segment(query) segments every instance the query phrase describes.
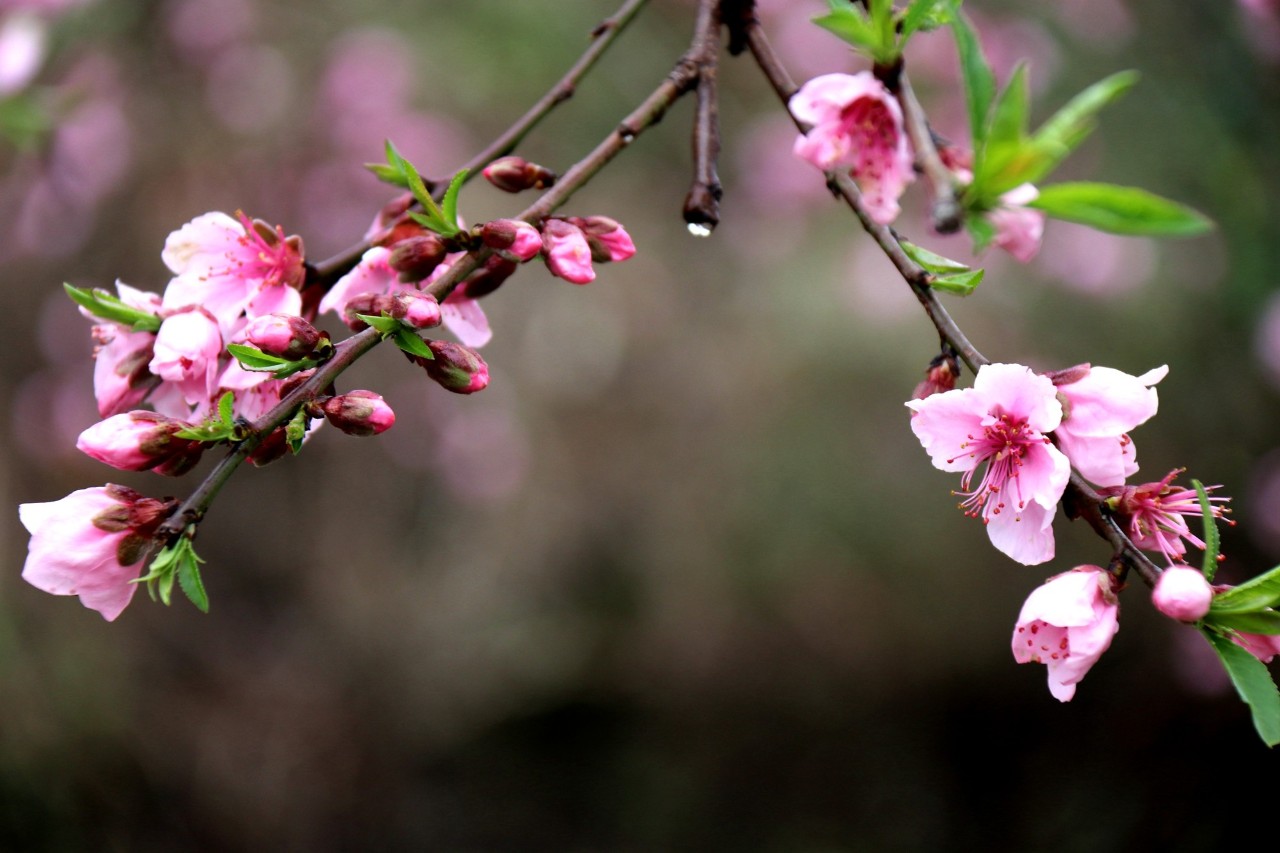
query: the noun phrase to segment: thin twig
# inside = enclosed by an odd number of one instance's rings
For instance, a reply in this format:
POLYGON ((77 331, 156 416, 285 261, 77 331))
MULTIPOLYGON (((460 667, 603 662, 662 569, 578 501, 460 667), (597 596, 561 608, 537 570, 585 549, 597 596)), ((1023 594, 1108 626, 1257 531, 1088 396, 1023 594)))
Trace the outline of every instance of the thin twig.
POLYGON ((694 164, 694 177, 683 207, 683 216, 691 231, 706 236, 719 222, 719 201, 723 192, 717 173, 717 159, 721 148, 718 118, 718 66, 719 30, 718 0, 701 0, 696 24, 695 49, 698 54, 698 75, 696 112, 692 135, 692 145, 694 164))
MULTIPOLYGON (((578 84, 631 22, 648 0, 627 0, 614 14, 600 22, 591 32, 592 43, 556 84, 527 111, 480 152, 456 170, 468 169, 468 181, 491 161, 512 151, 521 140, 557 106, 572 97, 578 84)), ((359 259, 372 245, 371 240, 363 240, 314 265, 308 272, 308 284, 320 284, 326 289, 358 263, 359 259)), ((434 197, 440 195, 449 182, 449 178, 424 181, 434 197)))
POLYGON ((941 160, 923 110, 910 84, 907 74, 903 70, 899 75, 895 95, 903 111, 905 127, 914 149, 917 163, 932 187, 933 197, 931 216, 934 228, 940 233, 948 234, 957 232, 963 223, 963 213, 958 201, 954 176, 941 160))
MULTIPOLYGON (((856 185, 848 174, 827 172, 828 187, 848 205, 865 229, 898 270, 924 308, 943 341, 953 347, 973 372, 990 361, 974 347, 938 300, 930 285, 931 275, 907 256, 891 229, 874 221, 866 210, 856 185)), ((1130 539, 1107 509, 1104 500, 1079 474, 1073 471, 1063 499, 1069 518, 1083 517, 1099 536, 1111 544, 1115 553, 1149 585, 1153 587, 1161 571, 1130 539)), ((796 91, 796 86, 779 61, 758 22, 747 24, 747 40, 754 59, 785 106, 796 91)), ((792 115, 793 120, 802 132, 809 128, 792 115)))

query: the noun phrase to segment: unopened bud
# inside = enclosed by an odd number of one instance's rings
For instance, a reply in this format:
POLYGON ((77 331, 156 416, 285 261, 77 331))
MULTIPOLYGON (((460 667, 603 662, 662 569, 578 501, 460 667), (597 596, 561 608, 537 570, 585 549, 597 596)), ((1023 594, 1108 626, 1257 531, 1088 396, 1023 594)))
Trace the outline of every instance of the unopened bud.
POLYGON ((135 411, 110 417, 81 432, 76 447, 92 458, 121 470, 139 471, 153 469, 162 474, 177 476, 191 469, 198 462, 203 451, 201 442, 177 437, 175 433, 191 425, 151 411, 135 411))
POLYGON ((343 309, 342 316, 343 322, 353 331, 361 331, 369 326, 357 315, 380 316, 385 312, 390 314, 391 297, 385 294, 369 293, 362 293, 349 299, 343 309))
POLYGON ((449 250, 442 239, 435 234, 423 234, 418 236, 410 237, 395 244, 388 260, 388 265, 399 274, 399 279, 404 282, 416 282, 427 278, 444 259, 449 250))
POLYGON ((485 245, 495 250, 496 253, 510 261, 525 262, 533 258, 541 251, 543 246, 541 237, 536 228, 523 221, 511 219, 500 219, 486 223, 481 230, 481 236, 485 245))
POLYGON ((255 467, 261 468, 281 458, 289 448, 286 431, 283 426, 274 430, 262 439, 254 449, 249 453, 247 460, 255 467))
POLYGON ((321 333, 310 323, 299 316, 282 313, 272 313, 254 318, 246 327, 244 333, 247 341, 265 353, 295 361, 303 358, 313 352, 321 337, 321 333))
POLYGON ((931 362, 924 378, 916 387, 913 392, 912 399, 924 399, 934 394, 947 392, 954 389, 959 372, 958 366, 953 357, 946 355, 940 355, 931 362))
POLYGON ((442 320, 439 302, 432 294, 418 291, 400 291, 391 295, 388 314, 415 329, 431 328, 440 325, 442 320))
POLYGON ((1046 372, 1044 375, 1056 386, 1073 384, 1086 378, 1091 373, 1091 363, 1083 363, 1071 367, 1059 370, 1046 372))
POLYGON ((496 254, 489 257, 482 266, 472 272, 464 281, 460 289, 467 298, 476 299, 489 294, 495 290, 513 274, 517 268, 517 264, 496 254))
POLYGON ((1183 565, 1174 565, 1163 571, 1152 592, 1152 600, 1157 609, 1165 615, 1182 622, 1195 622, 1204 617, 1209 611, 1213 596, 1213 590, 1206 578, 1199 570, 1183 565))
POLYGON ((477 351, 462 344, 440 340, 427 340, 427 344, 434 355, 433 359, 414 357, 414 361, 425 369, 430 377, 447 390, 462 394, 470 394, 484 389, 488 385, 489 375, 487 365, 477 351))
POLYGON ((378 434, 390 428, 396 422, 394 413, 381 396, 373 392, 364 390, 358 390, 330 398, 320 405, 320 409, 327 420, 334 426, 345 433, 358 436, 366 436, 378 434))
POLYGON ((601 263, 623 261, 633 256, 636 252, 635 245, 627 231, 616 220, 603 216, 593 216, 582 218, 574 217, 571 221, 583 231, 590 247, 593 261, 601 263))
POLYGON ((555 173, 539 165, 529 162, 518 156, 506 156, 498 159, 489 164, 482 173, 485 178, 496 187, 507 192, 515 193, 528 189, 543 189, 553 186, 557 178, 555 173))
POLYGON ((592 253, 584 232, 576 225, 563 219, 553 218, 546 220, 543 224, 544 257, 547 265, 552 274, 576 284, 585 284, 594 280, 595 274, 592 265, 592 253))

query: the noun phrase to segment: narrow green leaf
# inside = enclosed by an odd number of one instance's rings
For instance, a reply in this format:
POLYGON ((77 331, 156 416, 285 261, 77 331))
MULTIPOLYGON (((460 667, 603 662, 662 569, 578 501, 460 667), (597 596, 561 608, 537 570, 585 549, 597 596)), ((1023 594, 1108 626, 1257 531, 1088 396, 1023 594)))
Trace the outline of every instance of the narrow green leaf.
POLYGON ((402 326, 393 333, 393 339, 399 348, 409 354, 433 360, 434 356, 429 347, 421 337, 407 328, 402 326))
MULTIPOLYGON (((985 250, 995 238, 995 228, 986 218, 975 215, 968 215, 965 220, 966 228, 974 242, 972 247, 974 254, 978 254, 985 250)), ((971 213, 976 212, 970 208, 971 213)))
POLYGON ((1026 62, 1020 62, 1015 68, 1005 88, 1001 91, 994 104, 990 122, 986 135, 987 148, 1008 143, 1020 143, 1027 135, 1029 108, 1029 93, 1027 67, 1026 62))
POLYGON ((218 419, 222 425, 229 429, 234 428, 234 393, 228 390, 219 400, 217 409, 218 415, 218 419))
POLYGON ((385 336, 389 336, 395 334, 399 329, 403 328, 403 324, 397 319, 387 316, 379 316, 360 314, 355 315, 385 336))
POLYGON ((1113 102, 1135 85, 1140 75, 1134 71, 1122 71, 1111 75, 1085 89, 1061 108, 1042 125, 1033 136, 1033 144, 1045 154, 1045 162, 1040 173, 1030 175, 1027 180, 1037 182, 1047 176, 1064 158, 1087 138, 1095 127, 1095 116, 1103 108, 1113 102))
POLYGON ((468 174, 468 169, 461 169, 452 179, 442 198, 441 210, 445 222, 452 228, 454 233, 458 232, 457 200, 459 192, 468 174))
POLYGON ((994 75, 984 55, 975 29, 963 12, 958 12, 951 23, 959 57, 965 92, 965 99, 972 136, 972 147, 975 152, 982 147, 990 105, 994 97, 996 86, 994 75))
POLYGON ((1211 610, 1204 620, 1207 624, 1250 634, 1275 635, 1280 634, 1280 612, 1273 610, 1267 609, 1258 611, 1243 613, 1216 613, 1211 610))
POLYGON ((1208 581, 1212 582, 1216 573, 1220 555, 1220 537, 1209 496, 1202 483, 1192 478, 1191 483, 1197 495, 1198 504, 1202 514, 1203 538, 1205 545, 1202 564, 1202 572, 1208 581))
POLYGON ((935 276, 930 282, 930 286, 935 289, 963 296, 967 296, 976 288, 983 278, 985 273, 984 269, 977 269, 966 272, 961 272, 945 275, 935 276))
POLYGON ((1280 605, 1280 565, 1243 583, 1215 596, 1212 602, 1210 611, 1211 615, 1220 614, 1231 614, 1258 611, 1268 607, 1280 605))
POLYGON ((913 0, 901 17, 899 50, 905 46, 907 40, 918 30, 931 30, 950 23, 953 19, 959 3, 954 0, 913 0))
POLYGON ((836 3, 831 3, 831 10, 825 15, 813 18, 812 22, 834 34, 851 45, 869 54, 874 52, 879 41, 876 29, 861 7, 851 4, 840 5, 836 3))
POLYGON ((199 563, 205 562, 195 552, 189 540, 182 540, 188 543, 184 557, 178 566, 176 574, 178 582, 182 590, 191 602, 203 613, 209 613, 209 603, 207 593, 203 584, 199 567, 199 563))
POLYGON ((101 289, 86 290, 64 283, 64 289, 72 300, 96 317, 129 326, 135 331, 157 331, 163 321, 157 315, 130 307, 116 297, 101 289))
POLYGON ((379 179, 379 180, 404 189, 408 189, 408 183, 404 174, 393 166, 374 162, 362 164, 362 165, 379 179))
POLYGON ((286 441, 289 443, 292 454, 297 455, 300 451, 310 423, 310 418, 301 407, 285 426, 286 441))
POLYGON ((993 205, 1002 193, 1026 181, 1024 177, 1037 153, 1027 142, 1027 130, 1029 111, 1029 92, 1026 64, 1020 63, 1015 69, 1007 85, 999 94, 994 104, 982 148, 975 149, 974 178, 969 191, 972 196, 981 197, 984 206, 993 205))
POLYGON ((244 344, 231 343, 226 346, 227 351, 236 359, 245 370, 254 371, 273 371, 290 362, 286 359, 265 353, 258 349, 244 344))
POLYGON ((1071 221, 1116 234, 1147 236, 1190 236, 1203 233, 1212 227, 1211 221, 1190 208, 1140 189, 1109 184, 1080 182, 1056 184, 1042 188, 1039 197, 1029 205, 1055 218, 1071 221))
POLYGON ((1263 741, 1269 746, 1280 744, 1280 695, 1265 664, 1224 636, 1208 631, 1203 631, 1206 637, 1221 659, 1225 668, 1242 700, 1249 705, 1255 727, 1263 741))
POLYGON ((899 244, 910 258, 926 270, 936 274, 945 274, 968 271, 970 266, 941 256, 908 241, 899 239, 899 244))

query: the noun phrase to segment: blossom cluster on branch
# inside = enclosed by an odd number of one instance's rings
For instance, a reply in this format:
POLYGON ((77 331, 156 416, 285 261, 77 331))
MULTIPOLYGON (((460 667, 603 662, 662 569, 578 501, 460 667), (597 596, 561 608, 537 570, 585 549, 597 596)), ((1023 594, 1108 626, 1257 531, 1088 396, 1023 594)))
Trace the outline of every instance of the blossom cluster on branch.
POLYGON ((1029 596, 1015 625, 1011 649, 1016 661, 1046 664, 1052 696, 1066 702, 1118 631, 1119 597, 1132 573, 1151 588, 1154 606, 1172 619, 1196 625, 1222 659, 1267 744, 1280 743, 1280 697, 1264 666, 1280 649, 1280 567, 1234 588, 1212 583, 1220 556, 1216 525, 1228 512, 1214 486, 1176 484, 1181 468, 1156 481, 1130 484, 1139 467, 1131 432, 1155 416, 1164 366, 1136 375, 1088 364, 1048 371, 986 359, 949 315, 938 294, 973 295, 986 271, 936 253, 894 231, 904 195, 914 186, 927 194, 935 233, 969 232, 977 256, 994 244, 1025 264, 1035 259, 1048 219, 1064 220, 1123 235, 1192 236, 1211 227, 1200 213, 1139 188, 1092 182, 1045 183, 1092 131, 1099 113, 1137 83, 1135 73, 1119 71, 1083 90, 1034 129, 1030 126, 1028 67, 1020 64, 1000 87, 960 0, 837 0, 815 21, 869 60, 867 71, 822 74, 797 87, 772 49, 751 0, 699 0, 690 46, 656 87, 598 146, 560 174, 512 154, 526 133, 563 100, 644 5, 644 0, 626 0, 563 80, 512 128, 449 178, 427 179, 388 142, 384 162, 367 165, 376 177, 400 189, 351 248, 320 264, 306 258, 301 239, 241 213, 200 215, 168 236, 161 258, 173 276, 161 295, 117 283, 117 291, 67 289, 96 326, 95 392, 102 421, 80 435, 80 450, 115 468, 177 475, 191 470, 214 445, 228 450, 187 500, 153 500, 118 486, 81 490, 59 501, 22 504, 20 515, 32 538, 23 577, 52 594, 74 594, 109 620, 118 617, 140 581, 167 603, 175 583, 203 610, 209 605, 193 543, 200 522, 222 485, 243 460, 262 465, 300 450, 322 418, 349 435, 375 435, 391 427, 396 417, 378 393, 335 389, 340 373, 383 340, 392 342, 444 389, 467 395, 487 387, 489 370, 478 351, 494 334, 479 302, 539 256, 551 275, 579 285, 594 281, 600 264, 624 261, 637 251, 627 230, 610 217, 554 214, 683 95, 695 93, 692 184, 682 212, 692 234, 708 236, 719 220, 717 79, 722 35, 732 55, 750 53, 798 129, 792 153, 815 167, 897 269, 939 334, 940 350, 910 402, 910 427, 937 469, 959 475, 960 508, 983 523, 994 547, 1018 563, 1035 566, 1054 560, 1057 510, 1087 522, 1107 544, 1106 566, 1082 565, 1049 579, 1029 596), (914 35, 944 29, 954 38, 971 138, 958 143, 938 136, 912 90, 903 51, 914 35), (525 211, 467 228, 459 215, 459 192, 474 173, 506 192, 540 191, 525 211), (338 342, 317 322, 330 315, 352 333, 338 342), (458 340, 426 339, 421 333, 442 326, 458 340), (974 373, 972 387, 957 388, 962 363, 974 373), (1204 551, 1200 569, 1187 565, 1189 547, 1204 551))

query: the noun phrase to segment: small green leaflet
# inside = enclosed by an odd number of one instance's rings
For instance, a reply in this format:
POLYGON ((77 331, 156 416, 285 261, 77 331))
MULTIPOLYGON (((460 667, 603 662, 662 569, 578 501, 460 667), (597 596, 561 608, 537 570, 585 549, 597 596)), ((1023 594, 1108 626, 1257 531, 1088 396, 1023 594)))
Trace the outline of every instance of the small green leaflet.
POLYGON ((407 187, 426 213, 410 213, 411 218, 420 224, 444 237, 454 237, 462 232, 457 223, 457 196, 469 172, 464 169, 454 176, 444 194, 441 205, 437 205, 425 185, 417 169, 401 155, 389 139, 385 144, 387 167, 373 170, 378 176, 392 183, 407 187))
POLYGON ((1280 613, 1270 609, 1265 609, 1259 611, 1243 613, 1223 613, 1210 611, 1205 620, 1207 624, 1217 627, 1225 628, 1244 633, 1270 635, 1280 635, 1280 613))
POLYGON ((1204 635, 1219 656, 1241 699, 1250 707, 1255 727, 1263 741, 1269 746, 1273 747, 1280 743, 1280 695, 1265 664, 1226 637, 1214 632, 1205 630, 1204 635))
POLYGON ((1057 184, 1041 188, 1039 197, 1028 205, 1055 218, 1075 222, 1116 234, 1142 236, 1190 236, 1203 233, 1212 227, 1211 221, 1193 209, 1137 188, 1100 183, 1080 182, 1057 184))
POLYGON ((1205 544, 1202 565, 1202 572, 1208 581, 1212 582, 1216 573, 1220 555, 1220 537, 1210 500, 1207 491, 1199 480, 1192 479, 1191 483, 1196 493, 1199 506, 1202 514, 1203 540, 1205 544))
POLYGON ((311 419, 303 406, 293 416, 285 426, 285 437, 293 454, 297 455, 301 450, 311 419))
POLYGON ((995 77, 983 53, 977 33, 972 24, 962 12, 957 12, 951 22, 952 30, 959 56, 965 93, 965 97, 974 151, 980 151, 984 142, 987 117, 996 89, 995 77))
POLYGON ((422 338, 399 320, 391 317, 356 314, 359 318, 381 333, 384 340, 392 339, 400 349, 410 354, 434 361, 434 355, 422 338))
POLYGON ((905 46, 907 39, 916 32, 922 30, 928 31, 948 24, 953 20, 960 4, 960 0, 913 0, 901 17, 899 42, 900 48, 905 46))
POLYGON ((981 281, 984 275, 984 269, 973 270, 967 265, 941 256, 908 241, 899 239, 899 244, 910 258, 931 274, 930 286, 936 289, 964 296, 972 292, 981 281))
POLYGON ((134 583, 145 582, 153 601, 158 597, 166 606, 170 605, 172 592, 175 580, 195 606, 203 612, 208 613, 208 599, 200 576, 199 565, 205 561, 196 554, 190 536, 193 528, 188 528, 176 542, 163 549, 151 563, 147 574, 132 581, 134 583))
POLYGON ((96 317, 129 326, 134 331, 157 331, 161 325, 162 319, 154 314, 130 307, 116 297, 101 289, 86 290, 64 283, 64 289, 72 300, 96 317))
POLYGON ((1258 612, 1269 607, 1280 605, 1280 565, 1267 572, 1215 596, 1210 609, 1210 616, 1258 612))
POLYGON ((286 359, 263 352, 253 347, 242 344, 231 343, 226 346, 227 351, 234 356, 245 370, 256 372, 269 372, 277 379, 282 379, 301 371, 315 367, 320 361, 311 356, 295 361, 286 359))
POLYGON ((217 413, 201 424, 180 430, 174 434, 180 438, 204 442, 215 442, 225 440, 238 440, 233 410, 234 393, 228 391, 219 399, 217 413))

